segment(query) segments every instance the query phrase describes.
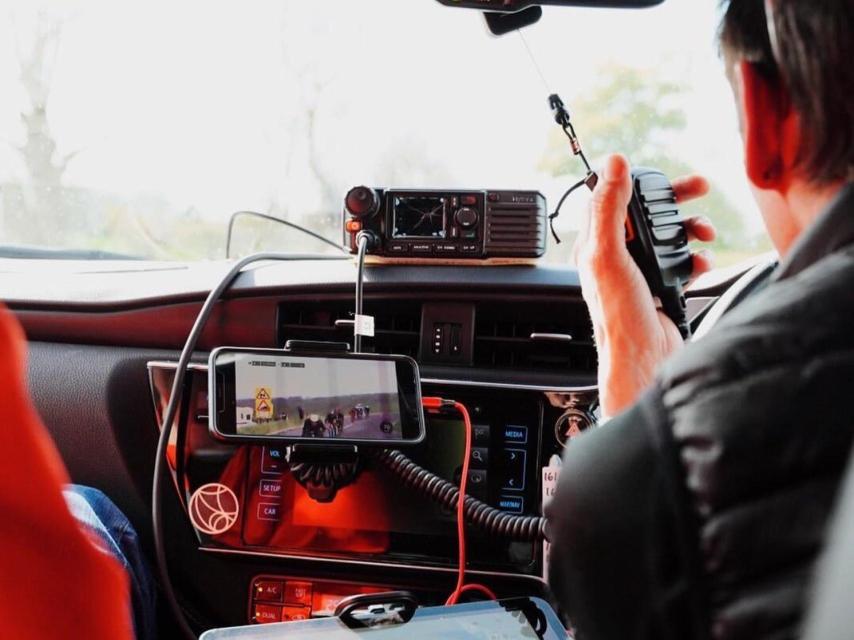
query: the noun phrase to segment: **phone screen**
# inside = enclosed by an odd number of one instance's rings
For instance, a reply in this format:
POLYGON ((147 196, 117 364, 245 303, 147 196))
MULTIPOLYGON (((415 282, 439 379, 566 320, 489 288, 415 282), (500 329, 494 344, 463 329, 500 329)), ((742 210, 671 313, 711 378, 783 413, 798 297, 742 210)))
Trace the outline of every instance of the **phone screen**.
POLYGON ((410 358, 391 356, 303 356, 268 350, 219 349, 211 357, 212 379, 216 388, 213 398, 216 405, 215 434, 227 438, 301 441, 372 442, 400 443, 420 440, 423 435, 423 419, 421 410, 417 366, 410 358))

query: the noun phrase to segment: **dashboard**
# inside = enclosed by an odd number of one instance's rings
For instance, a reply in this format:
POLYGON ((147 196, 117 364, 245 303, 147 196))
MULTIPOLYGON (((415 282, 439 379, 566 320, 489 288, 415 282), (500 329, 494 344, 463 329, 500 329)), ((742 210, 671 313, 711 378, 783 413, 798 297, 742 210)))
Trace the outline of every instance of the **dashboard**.
MULTIPOLYGON (((348 341, 352 336, 354 266, 351 260, 304 260, 259 265, 244 272, 216 308, 200 342, 200 351, 185 382, 169 452, 175 482, 167 490, 167 555, 174 584, 194 619, 202 626, 222 626, 323 615, 346 595, 391 589, 410 589, 424 604, 442 603, 454 586, 457 548, 453 513, 406 487, 377 460, 365 456, 355 477, 329 501, 315 500, 290 472, 285 449, 224 444, 208 434, 206 353, 217 346, 282 347, 287 340, 348 341), (231 486, 241 503, 237 523, 222 534, 203 534, 189 525, 184 506, 191 492, 213 481, 231 486)), ((368 267, 365 280, 365 313, 375 317, 375 336, 365 340, 365 351, 410 355, 419 361, 424 394, 452 398, 467 405, 474 425, 468 485, 473 496, 505 513, 539 516, 543 499, 543 473, 576 435, 596 424, 596 355, 589 318, 574 270, 547 266, 454 267, 397 265, 368 267)), ((4 261, 0 269, 16 274, 0 283, 0 295, 22 321, 30 342, 29 372, 32 395, 75 481, 102 488, 132 518, 147 552, 151 552, 150 497, 153 457, 160 423, 180 350, 206 293, 229 267, 223 263, 181 264, 133 263, 65 263, 62 288, 52 288, 48 267, 25 261, 4 261)), ((543 578, 544 548, 540 541, 504 539, 473 527, 468 528, 470 574, 502 596, 550 596, 543 578)), ((453 419, 429 417, 425 442, 406 452, 414 462, 451 482, 458 482, 464 449, 461 424, 453 419)), ((738 274, 725 274, 690 292, 691 314, 698 315, 721 294, 738 274)))

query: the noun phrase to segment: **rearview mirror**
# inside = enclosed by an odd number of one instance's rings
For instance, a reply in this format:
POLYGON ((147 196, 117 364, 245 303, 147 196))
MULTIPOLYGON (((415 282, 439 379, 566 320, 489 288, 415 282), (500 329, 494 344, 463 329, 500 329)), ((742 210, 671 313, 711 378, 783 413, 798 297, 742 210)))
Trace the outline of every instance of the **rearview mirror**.
POLYGON ((475 9, 491 12, 512 13, 534 6, 543 6, 547 5, 601 8, 622 8, 637 9, 651 7, 660 4, 665 0, 437 0, 445 6, 475 9))

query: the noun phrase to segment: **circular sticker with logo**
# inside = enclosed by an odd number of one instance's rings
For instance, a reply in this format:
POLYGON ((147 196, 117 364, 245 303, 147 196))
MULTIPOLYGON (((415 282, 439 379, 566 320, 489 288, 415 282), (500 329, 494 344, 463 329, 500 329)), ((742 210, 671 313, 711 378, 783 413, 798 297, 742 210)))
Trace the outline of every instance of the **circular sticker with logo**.
POLYGON ((190 518, 194 527, 203 533, 210 535, 219 535, 230 529, 237 520, 239 512, 239 502, 234 492, 228 487, 219 483, 210 483, 202 486, 192 494, 188 507, 190 518))

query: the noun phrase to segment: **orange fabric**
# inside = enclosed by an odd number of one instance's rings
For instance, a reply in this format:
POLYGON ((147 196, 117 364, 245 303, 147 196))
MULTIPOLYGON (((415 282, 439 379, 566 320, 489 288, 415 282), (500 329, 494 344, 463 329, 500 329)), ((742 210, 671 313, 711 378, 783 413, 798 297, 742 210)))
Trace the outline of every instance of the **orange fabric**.
POLYGON ((61 487, 70 480, 55 447, 30 401, 25 381, 25 338, 22 330, 10 312, 0 305, 0 637, 18 640, 53 638, 120 639, 133 637, 133 630, 127 577, 117 561, 97 548, 94 542, 68 511, 61 487))

